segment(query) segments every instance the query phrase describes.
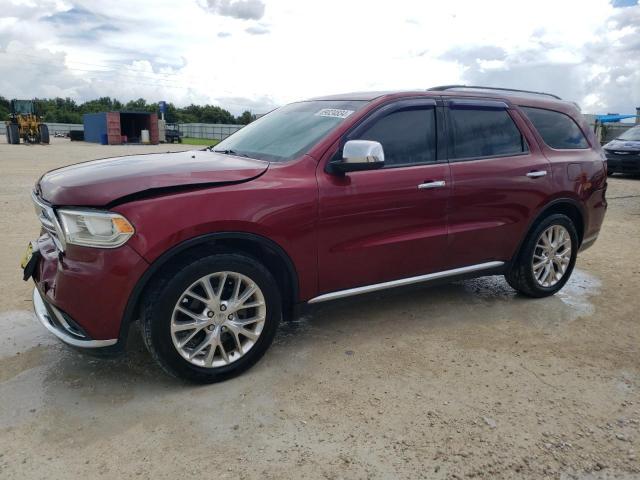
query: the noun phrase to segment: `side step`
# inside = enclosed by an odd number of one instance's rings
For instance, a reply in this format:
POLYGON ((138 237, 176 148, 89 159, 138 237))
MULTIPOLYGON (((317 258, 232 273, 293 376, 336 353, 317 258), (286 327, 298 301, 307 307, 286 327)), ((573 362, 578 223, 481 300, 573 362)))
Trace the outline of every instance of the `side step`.
POLYGON ((319 303, 372 292, 403 286, 431 281, 444 278, 457 276, 484 270, 488 270, 503 266, 505 262, 499 261, 493 261, 484 263, 438 272, 396 280, 359 287, 328 293, 315 297, 308 301, 309 304, 319 303))

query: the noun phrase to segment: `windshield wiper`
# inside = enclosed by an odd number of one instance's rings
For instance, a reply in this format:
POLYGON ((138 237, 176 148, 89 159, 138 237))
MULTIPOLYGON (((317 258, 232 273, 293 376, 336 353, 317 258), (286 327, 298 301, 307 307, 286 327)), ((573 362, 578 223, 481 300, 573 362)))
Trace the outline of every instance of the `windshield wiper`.
POLYGON ((213 152, 229 155, 239 156, 241 157, 250 158, 248 155, 241 153, 235 151, 230 149, 220 150, 216 150, 212 148, 209 149, 213 152))

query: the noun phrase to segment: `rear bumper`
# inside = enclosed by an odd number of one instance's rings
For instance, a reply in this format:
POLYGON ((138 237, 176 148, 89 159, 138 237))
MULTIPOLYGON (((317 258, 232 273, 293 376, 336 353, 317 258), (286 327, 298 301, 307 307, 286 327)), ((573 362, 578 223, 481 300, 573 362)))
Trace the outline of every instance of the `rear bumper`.
POLYGON ((581 252, 591 247, 596 241, 599 235, 603 223, 607 208, 606 193, 606 185, 605 188, 599 189, 593 192, 585 201, 585 210, 587 214, 585 220, 586 222, 584 236, 579 251, 581 252))
POLYGON ((84 348, 99 348, 110 347, 117 344, 118 338, 111 339, 97 340, 92 339, 71 319, 59 309, 45 301, 37 288, 34 288, 33 297, 34 310, 37 318, 44 327, 65 343, 75 347, 84 348))
POLYGON ((585 238, 582 242, 579 249, 579 252, 582 252, 594 245, 598 237, 598 233, 594 234, 589 237, 585 238))

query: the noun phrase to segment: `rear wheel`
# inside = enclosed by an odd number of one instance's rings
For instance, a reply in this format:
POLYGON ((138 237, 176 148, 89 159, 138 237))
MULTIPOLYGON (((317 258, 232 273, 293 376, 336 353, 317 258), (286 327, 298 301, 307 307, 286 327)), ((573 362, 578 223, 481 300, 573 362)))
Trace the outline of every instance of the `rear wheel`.
POLYGON ((178 377, 200 383, 211 383, 234 377, 252 366, 262 357, 273 340, 281 315, 281 303, 276 281, 267 269, 255 260, 243 255, 225 253, 194 259, 184 265, 170 269, 162 275, 151 289, 145 299, 142 323, 144 340, 152 355, 167 372, 178 377))
POLYGON ((46 124, 40 124, 39 126, 39 130, 40 142, 45 144, 49 144, 50 142, 50 137, 48 127, 46 124))
POLYGON ((570 218, 561 214, 555 214, 548 217, 535 226, 528 236, 518 256, 505 276, 509 284, 520 293, 532 297, 544 297, 554 294, 561 289, 568 280, 574 268, 578 247, 578 236, 574 225, 570 218))

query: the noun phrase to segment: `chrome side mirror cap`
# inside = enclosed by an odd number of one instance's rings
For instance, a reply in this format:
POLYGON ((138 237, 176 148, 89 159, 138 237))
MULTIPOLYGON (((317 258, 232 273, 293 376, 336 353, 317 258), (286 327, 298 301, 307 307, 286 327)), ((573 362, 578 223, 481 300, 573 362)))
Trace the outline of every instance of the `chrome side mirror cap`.
POLYGON ((351 140, 346 142, 343 148, 342 159, 334 161, 330 163, 331 171, 339 173, 343 173, 376 169, 384 167, 384 151, 382 146, 378 141, 362 140, 351 140))

